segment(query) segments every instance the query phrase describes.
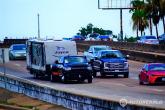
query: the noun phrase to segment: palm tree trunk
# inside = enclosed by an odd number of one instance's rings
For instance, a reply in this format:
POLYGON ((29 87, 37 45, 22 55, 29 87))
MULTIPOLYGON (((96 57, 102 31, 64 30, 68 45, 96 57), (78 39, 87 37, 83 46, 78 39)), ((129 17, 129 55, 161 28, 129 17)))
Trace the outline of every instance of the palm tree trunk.
POLYGON ((156 25, 156 31, 157 39, 159 35, 158 32, 158 27, 156 23, 155 27, 156 25))
POLYGON ((149 19, 149 21, 150 25, 149 23, 150 27, 150 34, 153 35, 152 30, 152 21, 150 17, 149 19))
POLYGON ((162 20, 163 22, 164 32, 165 34, 165 20, 163 16, 162 20))
POLYGON ((138 28, 137 29, 137 39, 139 37, 138 28))

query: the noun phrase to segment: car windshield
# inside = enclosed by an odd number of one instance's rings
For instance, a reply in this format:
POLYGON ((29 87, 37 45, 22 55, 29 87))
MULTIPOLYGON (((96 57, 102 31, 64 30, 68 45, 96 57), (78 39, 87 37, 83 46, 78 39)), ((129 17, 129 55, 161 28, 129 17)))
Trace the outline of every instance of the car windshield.
POLYGON ((146 39, 156 39, 156 37, 154 36, 146 36, 146 39))
POLYGON ((165 64, 154 64, 149 66, 149 70, 154 71, 165 71, 165 64))
POLYGON ((14 47, 13 45, 13 50, 26 50, 26 46, 24 45, 15 45, 14 47))
POLYGON ((103 53, 102 51, 101 58, 123 58, 124 57, 120 51, 104 51, 103 53))
POLYGON ((96 47, 95 46, 94 51, 97 52, 101 50, 107 50, 111 48, 107 46, 103 47, 96 47))
POLYGON ((67 57, 64 59, 64 63, 87 63, 87 61, 85 57, 79 57, 75 56, 77 57, 67 57))

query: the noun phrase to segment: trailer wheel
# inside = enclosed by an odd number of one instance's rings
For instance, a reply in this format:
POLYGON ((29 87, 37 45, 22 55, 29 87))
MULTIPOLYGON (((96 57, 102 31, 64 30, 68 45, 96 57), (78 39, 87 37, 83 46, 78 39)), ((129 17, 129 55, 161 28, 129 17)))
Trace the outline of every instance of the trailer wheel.
POLYGON ((39 77, 38 73, 32 73, 34 74, 34 78, 36 79, 40 78, 39 77))
POLYGON ((33 74, 33 70, 31 69, 30 69, 30 74, 34 75, 33 74))

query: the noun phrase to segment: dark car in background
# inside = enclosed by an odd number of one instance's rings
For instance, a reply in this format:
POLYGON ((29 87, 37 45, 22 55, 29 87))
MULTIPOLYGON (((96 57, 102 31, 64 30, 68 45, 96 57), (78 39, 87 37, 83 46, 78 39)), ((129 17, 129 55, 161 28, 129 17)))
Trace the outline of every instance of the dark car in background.
POLYGON ((51 81, 56 81, 54 80, 59 79, 64 83, 68 82, 70 80, 77 80, 78 82, 83 81, 87 79, 88 83, 92 83, 92 78, 93 80, 92 73, 92 67, 89 65, 85 56, 64 56, 59 59, 59 61, 56 61, 55 64, 52 65, 51 72, 52 72, 51 74, 51 78, 50 76, 51 81))
POLYGON ((164 34, 160 35, 158 39, 159 39, 159 43, 161 44, 165 44, 165 32, 164 34))
POLYGON ((86 38, 80 35, 76 35, 74 36, 73 36, 71 40, 76 41, 84 41, 85 39, 86 38))
POLYGON ((24 44, 14 44, 10 46, 9 51, 9 58, 10 60, 19 59, 26 59, 26 45, 24 44))

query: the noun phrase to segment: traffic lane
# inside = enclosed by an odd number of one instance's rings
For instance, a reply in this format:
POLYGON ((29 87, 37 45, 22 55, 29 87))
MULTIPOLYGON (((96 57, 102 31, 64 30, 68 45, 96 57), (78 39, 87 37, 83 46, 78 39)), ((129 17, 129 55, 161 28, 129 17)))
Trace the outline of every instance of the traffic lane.
POLYGON ((134 61, 132 60, 128 60, 129 66, 130 77, 131 79, 135 79, 138 80, 138 76, 141 70, 145 63, 141 62, 134 61))
POLYGON ((15 60, 13 61, 9 61, 9 62, 4 64, 0 64, 0 72, 4 72, 2 73, 6 72, 4 73, 9 74, 23 78, 32 77, 32 75, 30 75, 28 70, 26 68, 26 62, 22 60, 15 60))
MULTIPOLYGON (((5 67, 8 69, 13 69, 15 71, 19 71, 25 73, 29 73, 29 72, 26 68, 26 61, 22 60, 13 60, 15 61, 11 61, 5 64, 6 65, 0 64, 1 67, 0 69, 4 70, 1 68, 5 67)), ((131 79, 137 79, 138 77, 138 75, 140 71, 144 64, 143 62, 139 62, 130 60, 128 60, 129 64, 130 76, 131 79)))
MULTIPOLYGON (((108 76, 104 78, 99 78, 101 77, 94 78, 94 84, 96 81, 96 83, 98 82, 104 85, 107 85, 103 83, 107 82, 105 83, 121 86, 131 87, 135 87, 139 86, 138 80, 136 79, 138 79, 138 75, 140 71, 140 69, 144 63, 135 61, 129 61, 130 71, 130 77, 128 78, 115 78, 112 76, 108 76)), ((24 61, 10 61, 10 62, 5 64, 6 69, 6 73, 10 74, 24 78, 28 78, 33 79, 31 73, 30 75, 28 70, 27 72, 26 66, 26 62, 24 61)), ((157 86, 148 86, 148 87, 153 89, 153 91, 163 91, 165 90, 164 86, 160 85, 162 86, 155 85, 157 86)), ((0 71, 3 72, 4 72, 4 69, 2 64, 0 64, 1 68, 0 66, 0 71)), ((145 85, 144 87, 146 87, 145 85)))
MULTIPOLYGON (((77 83, 71 84, 51 83, 51 82, 43 80, 39 80, 33 79, 33 76, 29 74, 27 70, 26 69, 26 63, 24 62, 17 61, 13 61, 6 64, 6 73, 11 74, 15 76, 21 77, 29 80, 37 82, 41 84, 62 90, 70 91, 73 92, 83 94, 93 95, 101 98, 101 97, 105 99, 117 99, 115 100, 122 98, 129 98, 133 100, 138 99, 145 99, 152 100, 154 99, 161 100, 165 101, 165 90, 164 86, 141 86, 138 84, 138 80, 136 80, 132 78, 115 78, 111 77, 101 78, 94 78, 93 83, 91 84, 81 83, 83 84, 75 84, 77 83)), ((130 70, 132 70, 133 71, 129 74, 132 76, 138 76, 138 73, 136 69, 140 67, 138 66, 141 66, 141 63, 132 61, 130 61, 130 70), (137 66, 133 68, 132 66, 137 66)), ((2 66, 1 64, 1 71, 3 71, 2 66)))

